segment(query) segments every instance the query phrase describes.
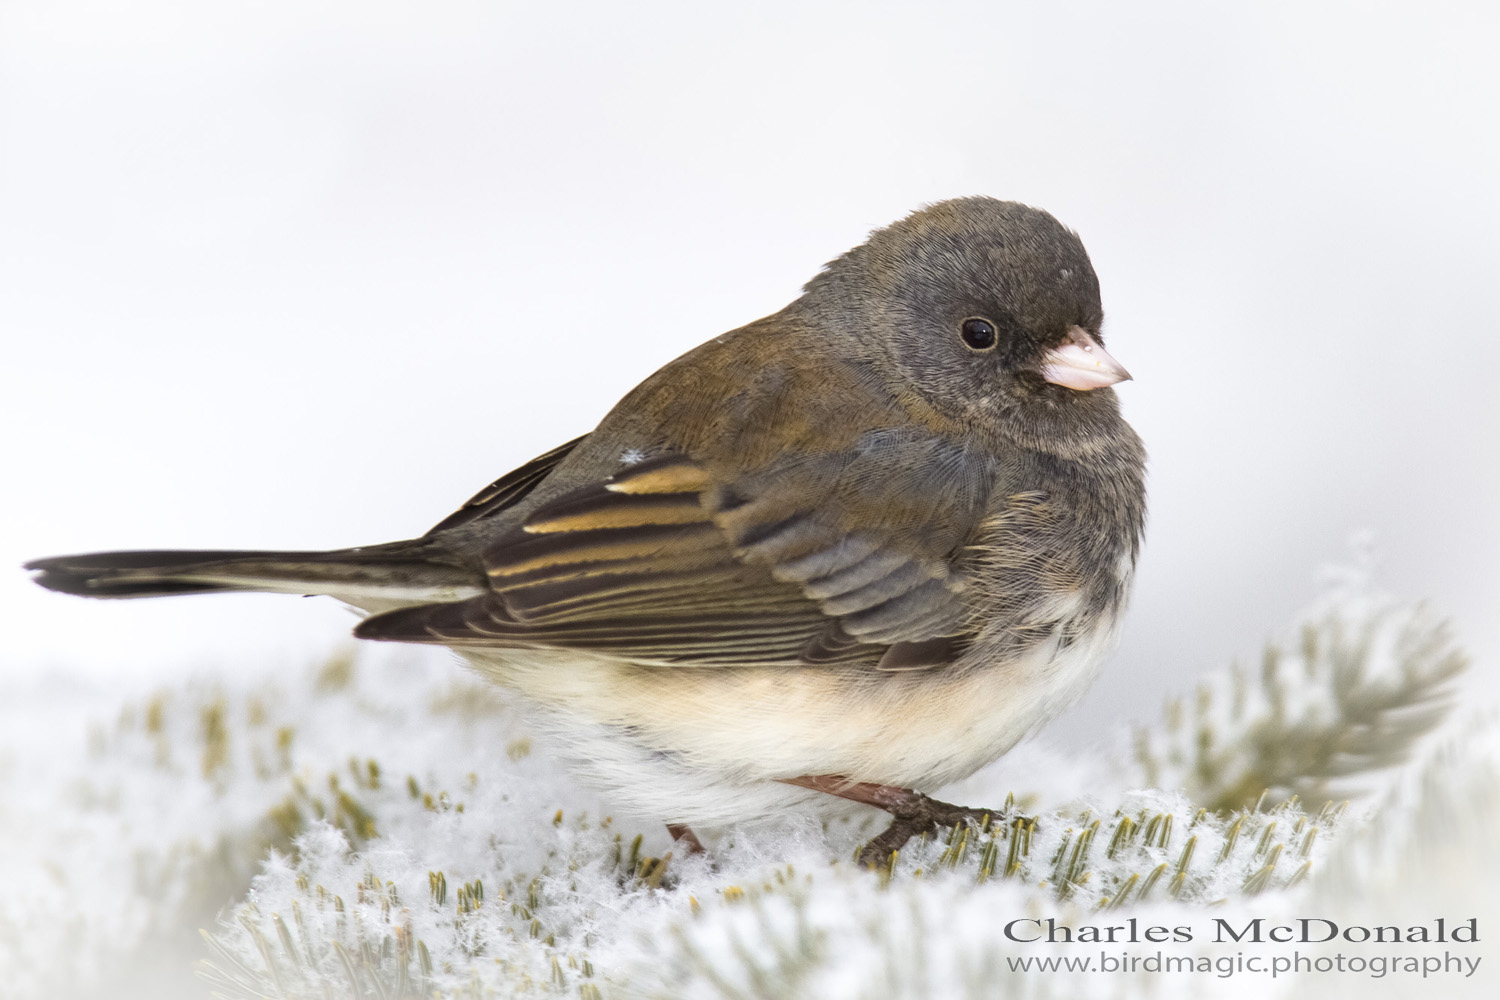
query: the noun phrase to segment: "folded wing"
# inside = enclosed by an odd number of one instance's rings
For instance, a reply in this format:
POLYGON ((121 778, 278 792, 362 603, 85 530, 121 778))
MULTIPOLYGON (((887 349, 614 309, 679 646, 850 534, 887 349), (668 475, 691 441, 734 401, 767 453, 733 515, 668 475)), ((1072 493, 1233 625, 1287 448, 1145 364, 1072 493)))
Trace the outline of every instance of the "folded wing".
POLYGON ((859 454, 827 457, 821 467, 774 470, 760 477, 724 475, 679 455, 667 454, 627 467, 611 478, 555 497, 488 544, 483 560, 490 591, 466 601, 398 610, 366 619, 355 633, 364 638, 510 648, 562 648, 592 650, 643 664, 697 666, 860 663, 908 670, 948 661, 967 621, 963 585, 952 564, 968 530, 957 521, 976 519, 979 498, 963 496, 964 517, 944 508, 927 514, 941 522, 925 531, 890 530, 889 519, 911 516, 890 506, 865 530, 849 530, 849 504, 883 488, 865 475, 859 454))

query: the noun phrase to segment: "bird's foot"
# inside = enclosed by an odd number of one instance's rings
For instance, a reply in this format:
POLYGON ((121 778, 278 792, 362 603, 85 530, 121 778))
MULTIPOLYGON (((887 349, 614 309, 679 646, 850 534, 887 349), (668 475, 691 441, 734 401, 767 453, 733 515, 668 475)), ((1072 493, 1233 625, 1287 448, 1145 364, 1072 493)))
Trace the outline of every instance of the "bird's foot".
POLYGON ((705 853, 705 849, 702 843, 689 826, 682 824, 666 824, 669 833, 676 845, 680 847, 684 855, 692 855, 705 853))
POLYGON ((857 860, 863 866, 880 867, 890 863, 891 855, 902 848, 912 837, 931 833, 941 826, 952 826, 972 822, 977 827, 1009 819, 1004 809, 988 809, 959 806, 937 800, 912 789, 862 782, 853 782, 837 774, 784 779, 786 783, 809 788, 883 809, 893 816, 891 824, 861 850, 857 860))
POLYGON ((912 796, 910 800, 897 806, 884 807, 893 816, 891 824, 863 848, 858 857, 858 863, 867 867, 878 867, 890 864, 892 854, 900 850, 911 838, 934 832, 938 827, 954 827, 971 821, 977 828, 991 822, 1005 819, 1003 811, 959 806, 933 799, 921 793, 905 789, 912 796))

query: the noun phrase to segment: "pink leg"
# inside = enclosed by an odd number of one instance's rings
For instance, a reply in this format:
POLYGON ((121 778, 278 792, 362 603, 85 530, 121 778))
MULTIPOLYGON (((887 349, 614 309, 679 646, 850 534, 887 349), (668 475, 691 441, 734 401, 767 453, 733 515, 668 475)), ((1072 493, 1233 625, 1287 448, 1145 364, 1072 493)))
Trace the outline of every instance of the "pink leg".
POLYGON ((893 816, 892 824, 861 851, 859 862, 867 867, 886 864, 892 852, 899 850, 912 837, 933 831, 939 826, 954 826, 969 821, 979 824, 986 820, 1006 820, 1004 810, 980 809, 957 806, 935 800, 912 789, 851 780, 839 775, 809 775, 782 780, 786 783, 819 791, 885 810, 893 816))
POLYGON ((676 843, 681 845, 684 853, 689 855, 704 853, 705 849, 696 835, 687 825, 679 824, 666 824, 669 834, 676 843))

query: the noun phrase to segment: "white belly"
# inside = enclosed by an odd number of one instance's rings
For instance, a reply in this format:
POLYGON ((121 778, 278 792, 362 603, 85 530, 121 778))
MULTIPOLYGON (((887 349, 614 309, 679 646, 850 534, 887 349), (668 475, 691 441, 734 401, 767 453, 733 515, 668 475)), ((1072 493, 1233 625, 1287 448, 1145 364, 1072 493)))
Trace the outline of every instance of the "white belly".
POLYGON ((978 645, 951 667, 928 671, 882 673, 868 669, 644 667, 581 652, 460 649, 486 677, 525 696, 559 755, 623 811, 640 818, 709 826, 743 821, 801 805, 830 805, 828 796, 779 783, 776 779, 839 773, 852 779, 931 791, 962 778, 1000 757, 1024 736, 1072 702, 1085 689, 1117 637, 1112 625, 1060 651, 1055 642, 1042 643, 1018 662, 986 663, 978 645))

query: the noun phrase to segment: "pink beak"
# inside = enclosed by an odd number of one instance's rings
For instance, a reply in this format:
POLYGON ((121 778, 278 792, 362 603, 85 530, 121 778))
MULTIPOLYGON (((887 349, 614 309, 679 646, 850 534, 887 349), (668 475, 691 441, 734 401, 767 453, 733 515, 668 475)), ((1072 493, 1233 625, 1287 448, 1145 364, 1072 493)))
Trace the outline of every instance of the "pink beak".
POLYGON ((1040 372, 1046 381, 1080 391, 1085 391, 1113 385, 1118 382, 1131 379, 1131 375, 1083 328, 1075 326, 1069 328, 1067 341, 1047 353, 1040 372))

